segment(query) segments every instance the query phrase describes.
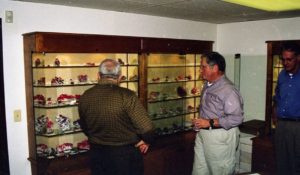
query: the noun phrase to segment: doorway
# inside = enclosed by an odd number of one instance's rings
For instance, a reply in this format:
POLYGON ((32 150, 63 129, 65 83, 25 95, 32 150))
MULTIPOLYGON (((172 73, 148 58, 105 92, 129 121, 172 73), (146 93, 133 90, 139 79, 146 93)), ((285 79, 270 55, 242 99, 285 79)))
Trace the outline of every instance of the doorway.
POLYGON ((5 102, 4 87, 3 62, 3 51, 2 32, 2 20, 0 17, 0 163, 0 174, 3 175, 9 175, 9 163, 8 156, 7 137, 6 123, 5 106, 5 102))

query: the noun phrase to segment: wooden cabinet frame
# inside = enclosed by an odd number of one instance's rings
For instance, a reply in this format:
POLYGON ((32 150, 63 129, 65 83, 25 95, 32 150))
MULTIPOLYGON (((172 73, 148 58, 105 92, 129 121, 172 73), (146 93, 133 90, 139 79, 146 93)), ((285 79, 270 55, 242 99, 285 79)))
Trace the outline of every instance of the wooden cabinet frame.
MULTIPOLYGON (((148 53, 178 53, 182 54, 193 53, 201 53, 211 51, 213 42, 211 41, 184 40, 176 39, 164 39, 156 38, 138 37, 116 36, 104 35, 82 34, 62 33, 40 32, 34 32, 32 33, 23 34, 25 65, 25 80, 26 93, 27 115, 29 146, 29 156, 28 160, 31 162, 32 174, 41 174, 40 169, 46 169, 51 168, 51 161, 47 163, 42 163, 38 161, 38 157, 36 155, 35 123, 33 100, 33 94, 32 53, 36 52, 41 53, 45 52, 54 53, 139 53, 139 98, 146 107, 147 93, 146 85, 147 77, 147 62, 145 61, 148 53)), ((67 162, 75 161, 72 159, 63 159, 64 163, 68 166, 72 167, 72 163, 68 164, 67 162)), ((79 158, 80 162, 86 162, 83 154, 83 157, 79 158)), ((53 165, 52 169, 57 168, 57 166, 53 165)), ((189 135, 189 139, 193 139, 193 137, 189 135)), ((166 140, 169 138, 159 138, 166 140)), ((187 136, 179 136, 184 138, 187 136)), ((66 166, 66 171, 69 169, 66 166)))

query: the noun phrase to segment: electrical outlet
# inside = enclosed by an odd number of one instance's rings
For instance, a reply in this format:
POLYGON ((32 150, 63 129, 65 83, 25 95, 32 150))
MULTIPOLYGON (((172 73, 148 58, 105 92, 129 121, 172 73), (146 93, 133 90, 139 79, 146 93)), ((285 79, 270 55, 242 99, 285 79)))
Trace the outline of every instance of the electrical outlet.
POLYGON ((21 110, 14 110, 14 122, 21 122, 21 110))

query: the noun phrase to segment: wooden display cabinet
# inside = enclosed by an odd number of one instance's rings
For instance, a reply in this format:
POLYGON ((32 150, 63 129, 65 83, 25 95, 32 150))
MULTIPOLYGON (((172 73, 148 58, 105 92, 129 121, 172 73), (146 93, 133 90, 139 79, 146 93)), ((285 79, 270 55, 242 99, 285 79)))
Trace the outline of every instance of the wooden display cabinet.
MULTIPOLYGON (((76 122, 79 118, 77 110, 77 99, 83 92, 97 83, 97 75, 99 63, 106 58, 112 58, 118 60, 122 65, 123 80, 120 85, 135 91, 147 109, 148 101, 149 78, 152 77, 148 61, 154 53, 159 57, 157 61, 165 61, 162 55, 167 54, 176 55, 188 60, 193 60, 188 64, 182 64, 178 67, 192 72, 192 80, 183 83, 190 83, 192 87, 199 85, 200 80, 196 80, 200 54, 207 51, 211 51, 213 42, 208 41, 183 40, 116 36, 60 33, 35 32, 24 34, 24 45, 26 88, 27 112, 29 144, 29 158, 32 169, 32 174, 89 174, 87 151, 76 145, 87 139, 76 122)), ((191 131, 187 131, 183 128, 185 115, 181 115, 180 131, 166 134, 158 138, 157 144, 152 145, 150 152, 145 157, 145 174, 152 174, 156 171, 162 174, 189 174, 191 170, 193 154, 193 145, 195 133, 191 131)), ((191 102, 195 107, 198 96, 194 96, 191 102)), ((177 57, 172 57, 169 62, 175 61, 177 57)), ((196 116, 196 110, 191 115, 196 116)), ((182 106, 187 107, 185 101, 182 106)), ((168 120, 168 115, 163 117, 168 120)))
POLYGON ((190 175, 192 172, 193 161, 194 155, 194 147, 195 131, 189 131, 187 132, 183 132, 161 137, 157 139, 156 144, 150 147, 150 152, 145 155, 144 154, 145 173, 143 174, 148 175, 190 175))
POLYGON ((200 57, 201 53, 207 52, 212 50, 212 42, 210 41, 182 40, 150 38, 143 38, 143 46, 142 53, 146 53, 143 64, 145 69, 143 83, 145 87, 141 95, 148 110, 149 114, 153 121, 158 135, 167 135, 191 129, 191 121, 197 114, 200 98, 200 90, 201 92, 203 82, 200 77, 200 57), (181 87, 181 91, 186 91, 182 95, 178 94, 178 87, 181 87), (194 87, 195 92, 191 94, 191 92, 194 87))

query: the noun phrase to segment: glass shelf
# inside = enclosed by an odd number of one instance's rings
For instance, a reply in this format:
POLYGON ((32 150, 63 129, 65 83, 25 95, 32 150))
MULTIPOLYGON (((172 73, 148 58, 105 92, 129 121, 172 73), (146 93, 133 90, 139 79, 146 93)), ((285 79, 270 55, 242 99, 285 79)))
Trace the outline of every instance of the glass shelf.
POLYGON ((200 67, 200 65, 175 65, 171 66, 173 65, 159 66, 151 66, 151 65, 146 68, 177 68, 182 67, 180 68, 191 67, 200 67))
POLYGON ((52 106, 48 105, 49 106, 43 105, 44 106, 40 105, 41 106, 34 105, 35 108, 52 109, 53 108, 63 108, 72 107, 76 107, 79 105, 77 104, 72 105, 70 104, 66 104, 62 105, 50 105, 52 106))
POLYGON ((171 81, 164 81, 152 82, 148 82, 149 85, 154 84, 160 84, 175 83, 184 83, 189 82, 200 81, 204 81, 202 80, 197 79, 194 79, 190 80, 185 80, 171 81))
POLYGON ((158 114, 156 115, 160 117, 155 117, 152 115, 150 115, 153 121, 158 120, 160 120, 170 118, 181 116, 189 114, 194 114, 198 113, 198 111, 194 111, 192 112, 188 112, 182 113, 171 115, 166 115, 166 114, 162 117, 160 116, 164 114, 158 114))
POLYGON ((46 66, 32 67, 34 69, 62 69, 67 68, 65 69, 72 68, 97 68, 100 66, 98 65, 93 66, 83 65, 76 65, 78 66, 72 65, 63 65, 59 66, 46 66))
MULTIPOLYGON (((65 65, 55 66, 52 65, 48 66, 37 66, 39 67, 34 66, 31 68, 36 69, 58 69, 63 68, 61 69, 68 68, 97 68, 100 66, 98 65, 90 65, 92 66, 88 65, 65 65)), ((138 64, 123 64, 125 65, 120 65, 123 66, 138 66, 138 64)))
POLYGON ((194 130, 193 129, 192 127, 183 127, 179 128, 175 128, 177 129, 170 128, 166 128, 160 129, 160 128, 156 130, 156 134, 160 137, 162 137, 177 134, 175 133, 180 133, 190 131, 194 130))
POLYGON ((51 133, 47 133, 43 134, 39 133, 36 133, 37 136, 48 137, 55 137, 65 135, 71 134, 82 133, 82 129, 72 129, 68 131, 66 131, 64 132, 58 129, 53 129, 55 130, 51 133))
MULTIPOLYGON (((84 86, 90 86, 98 84, 99 83, 80 83, 78 84, 70 84, 54 85, 33 85, 33 87, 38 88, 52 88, 65 87, 69 87, 84 86)), ((127 83, 134 82, 138 82, 138 80, 124 80, 119 83, 127 83)))
POLYGON ((281 66, 275 66, 272 68, 279 68, 283 69, 285 67, 281 66))
POLYGON ((152 103, 163 102, 168 101, 179 100, 191 98, 199 97, 202 95, 195 95, 191 96, 179 97, 169 97, 168 99, 158 100, 148 100, 148 103, 152 103))
POLYGON ((38 155, 38 159, 44 160, 47 159, 45 160, 60 159, 66 159, 68 157, 76 157, 78 155, 87 154, 89 150, 82 149, 78 149, 76 146, 75 149, 74 147, 70 153, 59 154, 51 155, 38 155))
POLYGON ((69 84, 55 85, 35 85, 32 87, 39 88, 52 88, 65 87, 69 87, 84 86, 90 86, 98 84, 96 83, 81 83, 83 84, 79 83, 81 84, 69 84))

